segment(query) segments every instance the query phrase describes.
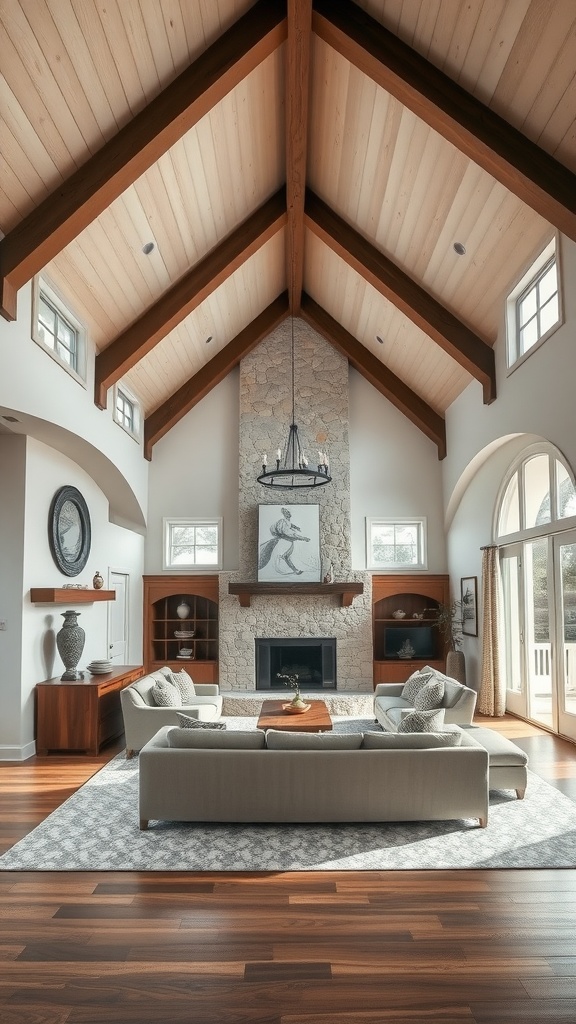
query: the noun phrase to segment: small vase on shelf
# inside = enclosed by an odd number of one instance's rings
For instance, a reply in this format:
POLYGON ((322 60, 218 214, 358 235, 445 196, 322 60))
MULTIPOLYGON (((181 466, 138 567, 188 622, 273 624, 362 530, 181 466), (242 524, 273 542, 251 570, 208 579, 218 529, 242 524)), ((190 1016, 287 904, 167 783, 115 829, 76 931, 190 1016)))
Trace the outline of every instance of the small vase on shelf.
POLYGON ((181 601, 177 607, 176 612, 180 619, 187 619, 190 614, 190 607, 183 597, 181 601))

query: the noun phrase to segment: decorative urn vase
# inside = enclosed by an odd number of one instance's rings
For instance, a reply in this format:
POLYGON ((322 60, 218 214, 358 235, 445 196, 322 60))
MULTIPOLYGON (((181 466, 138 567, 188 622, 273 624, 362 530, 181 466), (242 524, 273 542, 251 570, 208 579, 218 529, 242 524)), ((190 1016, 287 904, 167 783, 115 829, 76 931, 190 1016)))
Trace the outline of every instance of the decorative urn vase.
POLYGON ((68 610, 62 613, 64 622, 56 637, 56 643, 59 654, 65 667, 65 671, 60 679, 71 681, 81 678, 80 673, 76 670, 83 651, 85 640, 85 631, 77 622, 79 613, 74 610, 68 610))
POLYGON ((101 589, 104 585, 104 580, 102 575, 97 571, 93 578, 93 589, 101 589))
POLYGON ((190 614, 190 607, 188 603, 182 598, 180 603, 177 607, 176 612, 180 619, 187 619, 190 614))

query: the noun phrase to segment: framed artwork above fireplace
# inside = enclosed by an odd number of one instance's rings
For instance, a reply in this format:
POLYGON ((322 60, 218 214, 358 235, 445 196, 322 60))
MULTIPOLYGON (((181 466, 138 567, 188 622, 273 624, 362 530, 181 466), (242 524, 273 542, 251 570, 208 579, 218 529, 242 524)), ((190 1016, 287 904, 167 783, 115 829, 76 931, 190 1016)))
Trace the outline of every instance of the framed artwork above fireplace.
POLYGON ((283 504, 261 504, 258 508, 258 582, 282 583, 307 582, 321 582, 319 504, 283 504))

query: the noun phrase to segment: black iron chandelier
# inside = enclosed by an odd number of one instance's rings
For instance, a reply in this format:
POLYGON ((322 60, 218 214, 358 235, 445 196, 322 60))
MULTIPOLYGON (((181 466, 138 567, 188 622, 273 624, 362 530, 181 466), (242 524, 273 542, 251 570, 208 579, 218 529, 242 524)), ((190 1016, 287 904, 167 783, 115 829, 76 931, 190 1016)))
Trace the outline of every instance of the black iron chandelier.
POLYGON ((291 358, 292 392, 292 420, 284 450, 278 448, 274 462, 275 468, 268 469, 266 453, 262 459, 262 472, 256 480, 264 486, 276 489, 291 490, 301 488, 322 486, 332 481, 329 471, 329 458, 326 452, 318 450, 318 460, 315 466, 311 466, 307 457, 303 452, 295 419, 295 367, 294 344, 294 318, 291 317, 291 358))

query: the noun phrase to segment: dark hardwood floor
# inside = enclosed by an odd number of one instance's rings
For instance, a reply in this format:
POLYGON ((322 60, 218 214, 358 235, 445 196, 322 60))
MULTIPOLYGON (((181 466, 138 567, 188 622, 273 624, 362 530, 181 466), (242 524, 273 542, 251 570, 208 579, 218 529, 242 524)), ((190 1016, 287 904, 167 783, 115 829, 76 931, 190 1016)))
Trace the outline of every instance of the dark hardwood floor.
MULTIPOLYGON (((218 874, 0 872, 0 1024, 112 1024, 190 1022, 197 1024, 516 1024, 573 1024, 576 1020, 576 870, 568 870, 218 874)), ((97 758, 61 757, 33 758, 22 764, 0 764, 0 851, 4 851, 36 825, 119 749, 115 746, 97 758)), ((576 802, 576 747, 507 715, 503 720, 482 722, 505 733, 530 753, 530 767, 576 802)))

